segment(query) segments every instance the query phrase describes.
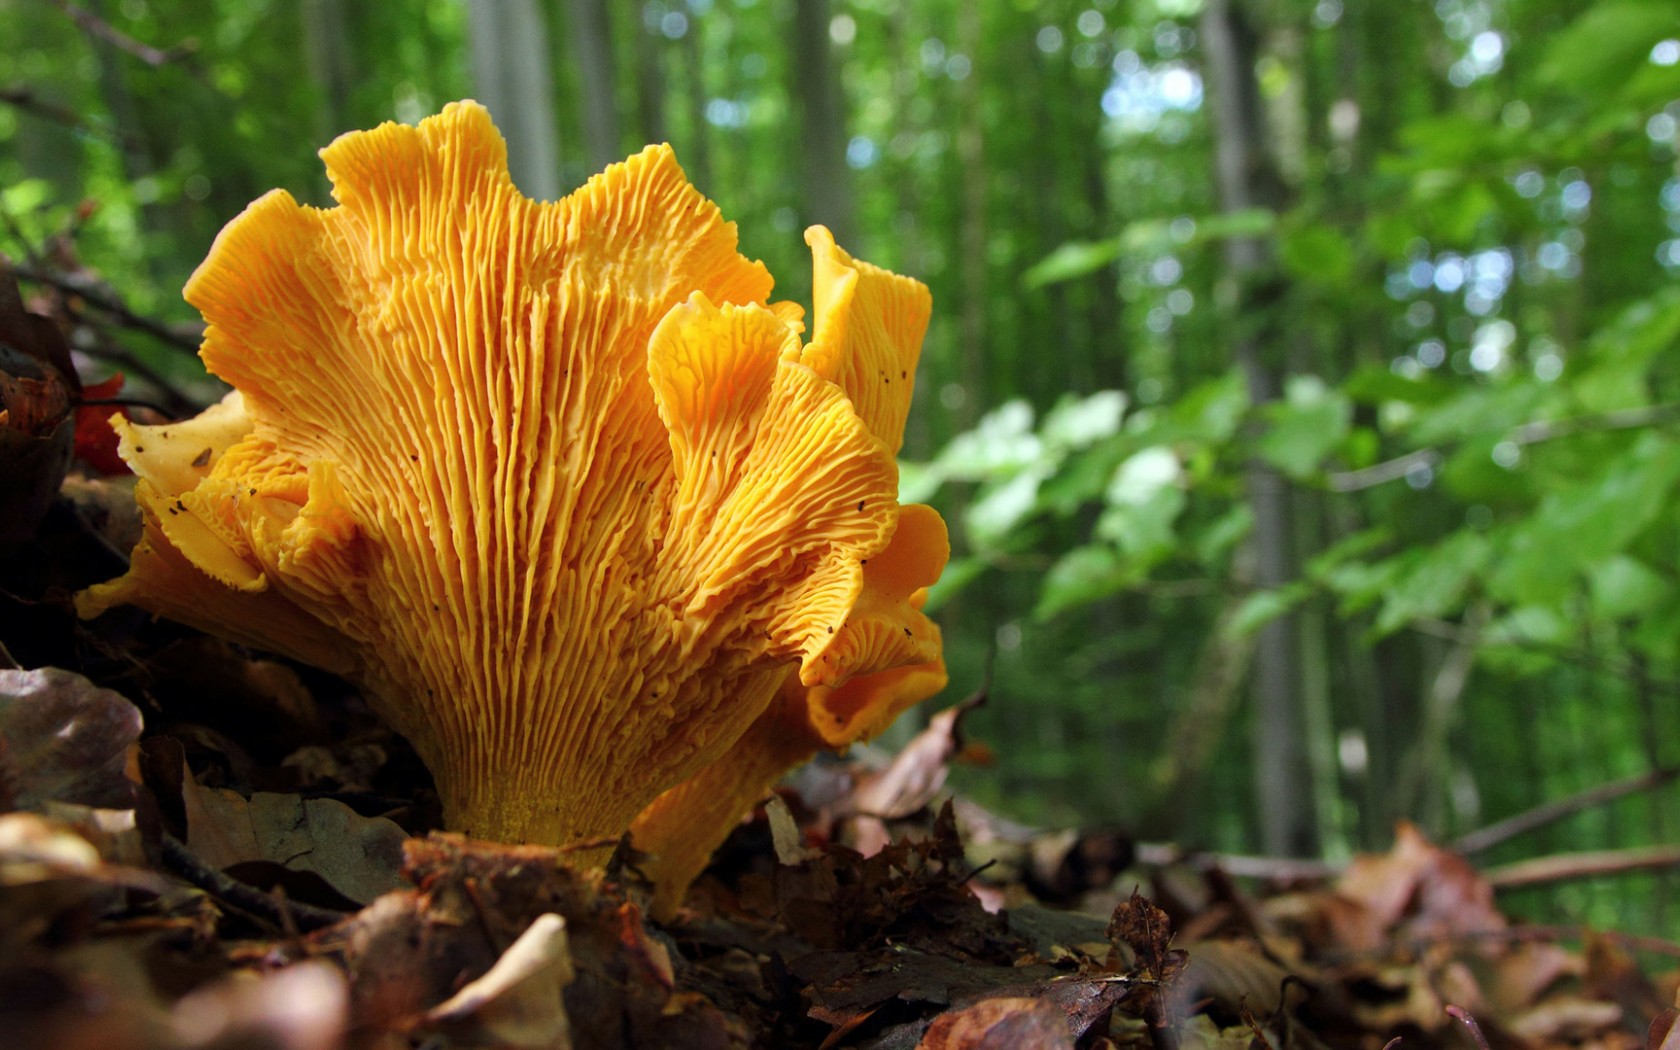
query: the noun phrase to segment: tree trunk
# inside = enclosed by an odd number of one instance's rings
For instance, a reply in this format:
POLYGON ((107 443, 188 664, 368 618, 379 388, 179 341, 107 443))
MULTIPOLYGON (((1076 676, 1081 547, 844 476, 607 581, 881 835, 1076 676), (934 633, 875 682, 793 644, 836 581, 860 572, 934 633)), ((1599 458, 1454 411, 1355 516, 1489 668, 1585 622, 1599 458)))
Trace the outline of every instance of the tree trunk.
POLYGON ((692 182, 704 193, 710 196, 715 195, 714 172, 710 150, 710 132, 706 114, 708 95, 706 88, 704 58, 700 40, 701 17, 697 14, 690 19, 682 40, 685 81, 684 93, 688 103, 691 140, 684 165, 692 182))
MULTIPOLYGON (((1254 660, 1253 762, 1262 851, 1282 855, 1312 855, 1318 851, 1318 828, 1307 738, 1309 731, 1299 617, 1292 614, 1275 619, 1259 632, 1254 660)), ((1216 147, 1216 179, 1221 210, 1229 213, 1257 207, 1279 208, 1285 193, 1266 147, 1256 67, 1258 38, 1239 0, 1207 0, 1200 22, 1216 147)), ((1234 305, 1233 353, 1245 376, 1251 401, 1258 407, 1280 398, 1285 348, 1269 319, 1280 293, 1269 240, 1257 237, 1238 237, 1225 240, 1226 301, 1234 305)), ((1287 480, 1257 459, 1247 467, 1247 492, 1255 520, 1253 547, 1256 586, 1266 588, 1285 586, 1299 575, 1293 494, 1287 480)))
POLYGON ((964 0, 958 11, 957 39, 960 51, 970 58, 970 73, 958 83, 958 125, 956 142, 961 198, 958 237, 960 257, 958 264, 961 292, 959 323, 963 384, 967 393, 958 417, 965 430, 976 422, 981 406, 992 403, 986 367, 986 309, 988 304, 986 254, 987 233, 984 128, 980 87, 981 11, 977 0, 964 0))
POLYGON ((669 137, 665 115, 666 83, 663 64, 667 43, 662 35, 649 30, 638 17, 633 31, 635 46, 636 105, 639 137, 642 143, 658 143, 667 141, 669 137))
POLYGON ((793 91, 803 143, 802 170, 806 222, 826 224, 842 247, 858 252, 853 221, 853 205, 846 158, 847 139, 838 67, 832 58, 830 36, 830 6, 828 0, 795 0, 793 31, 793 91))
POLYGON ((579 73, 581 115, 585 148, 590 170, 598 171, 623 158, 616 92, 617 79, 612 37, 611 14, 606 0, 566 0, 566 17, 572 51, 579 73))
POLYGON ((510 171, 517 186, 529 197, 553 201, 561 195, 559 130, 554 109, 549 47, 544 13, 536 0, 470 0, 468 25, 474 85, 479 101, 489 109, 508 145, 510 171))
POLYGON ((321 105, 316 115, 317 139, 323 143, 350 129, 349 104, 354 73, 350 37, 343 0, 305 0, 299 7, 304 30, 302 40, 305 63, 311 79, 321 94, 321 105))

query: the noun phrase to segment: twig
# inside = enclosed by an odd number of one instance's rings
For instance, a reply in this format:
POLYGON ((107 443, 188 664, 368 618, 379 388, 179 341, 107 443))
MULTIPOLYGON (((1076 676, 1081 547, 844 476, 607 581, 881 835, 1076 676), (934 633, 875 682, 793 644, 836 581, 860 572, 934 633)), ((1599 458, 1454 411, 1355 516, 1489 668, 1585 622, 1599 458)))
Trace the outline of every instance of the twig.
POLYGON ((118 364, 125 371, 156 387, 163 396, 168 410, 162 414, 171 417, 179 417, 197 412, 203 406, 176 388, 167 377, 131 352, 108 338, 101 337, 97 345, 80 349, 89 356, 118 364))
MULTIPOLYGON (((1638 670, 1630 665, 1608 660, 1585 648, 1546 643, 1530 638, 1508 635, 1507 637, 1483 638, 1480 644, 1488 648, 1512 649, 1521 652, 1543 654, 1588 670, 1624 679, 1634 679, 1638 670)), ((1457 642, 1468 637, 1468 628, 1442 619, 1420 618, 1411 621, 1408 626, 1419 633, 1457 642)), ((1680 680, 1653 678, 1646 674, 1645 681, 1647 686, 1658 688, 1668 695, 1680 696, 1680 680)))
POLYGON ((1519 835, 1547 825, 1580 812, 1603 805, 1629 795, 1661 787, 1680 777, 1680 767, 1667 767, 1652 770, 1639 776, 1596 786, 1571 796, 1545 803, 1513 816, 1462 835, 1452 845, 1454 851, 1465 855, 1479 853, 1519 835))
MULTIPOLYGON (((41 257, 37 248, 19 225, 17 219, 10 211, 0 206, 0 224, 4 225, 7 233, 17 242, 30 266, 39 264, 41 257)), ((0 267, 10 268, 15 273, 16 265, 0 251, 0 267)))
MULTIPOLYGON (((1527 446, 1587 432, 1606 432, 1649 427, 1680 418, 1680 401, 1557 420, 1536 421, 1520 425, 1509 431, 1505 439, 1519 446, 1527 446)), ((1433 467, 1442 460, 1442 453, 1436 448, 1424 448, 1359 470, 1330 473, 1327 478, 1329 489, 1341 493, 1357 491, 1400 479, 1419 467, 1433 467)))
POLYGON ((196 356, 203 335, 197 325, 176 326, 163 323, 135 312, 115 292, 93 280, 34 266, 22 265, 13 268, 19 278, 46 285, 67 294, 76 296, 109 315, 118 326, 146 333, 174 348, 196 356))
POLYGON ((1332 491, 1340 493, 1352 492, 1374 487, 1400 479, 1420 468, 1432 468, 1440 462, 1441 454, 1431 447, 1414 451, 1396 458, 1353 471, 1335 472, 1328 475, 1327 482, 1332 491))
POLYGON ((1232 876, 1283 882, 1317 880, 1332 877, 1340 873, 1344 866, 1330 861, 1308 858, 1292 858, 1186 851, 1174 844, 1140 843, 1136 846, 1136 858, 1140 864, 1162 867, 1185 862, 1200 868, 1216 868, 1232 876))
POLYGON ((198 47, 196 40, 186 39, 166 50, 157 48, 127 35, 86 9, 68 0, 58 0, 56 5, 86 33, 130 55, 155 68, 177 62, 194 54, 198 47))
POLYGON ((1680 867, 1680 846, 1658 846, 1624 849, 1560 854, 1521 861, 1488 870, 1483 873, 1484 878, 1496 890, 1505 890, 1541 884, 1680 867))
MULTIPOLYGON (((1525 924, 1503 928, 1462 932, 1448 939, 1453 942, 1466 943, 1481 943, 1492 941, 1511 943, 1554 943, 1566 941, 1579 941, 1589 937, 1610 942, 1623 949, 1680 958, 1680 944, 1653 936, 1632 934, 1614 931, 1592 930, 1576 926, 1525 924)), ((1411 942, 1412 948, 1420 950, 1431 944, 1440 942, 1440 938, 1414 938, 1411 942)))
POLYGON ((118 397, 115 398, 79 399, 74 403, 78 407, 100 407, 104 406, 145 408, 164 417, 168 417, 172 415, 171 411, 154 402, 139 398, 118 397))
POLYGON ((163 841, 164 861, 169 868, 192 884, 240 909, 265 919, 284 929, 290 924, 301 930, 312 930, 337 924, 349 916, 345 913, 290 900, 266 893, 208 866, 175 837, 166 834, 163 841))
POLYGON ((1635 408, 1610 411, 1595 415, 1550 421, 1538 421, 1524 424, 1512 430, 1508 439, 1519 445, 1529 445, 1585 432, 1601 432, 1643 428, 1680 418, 1680 403, 1670 402, 1635 408))
POLYGON ((41 98, 32 88, 15 84, 0 88, 0 101, 24 112, 78 132, 96 135, 128 148, 140 144, 140 138, 89 119, 69 108, 41 98))
POLYGON ((1467 1028, 1474 1043, 1481 1050, 1490 1050, 1489 1044, 1473 1016, 1467 1011, 1455 1005, 1449 1005, 1444 1008, 1446 1013, 1460 1022, 1467 1028))

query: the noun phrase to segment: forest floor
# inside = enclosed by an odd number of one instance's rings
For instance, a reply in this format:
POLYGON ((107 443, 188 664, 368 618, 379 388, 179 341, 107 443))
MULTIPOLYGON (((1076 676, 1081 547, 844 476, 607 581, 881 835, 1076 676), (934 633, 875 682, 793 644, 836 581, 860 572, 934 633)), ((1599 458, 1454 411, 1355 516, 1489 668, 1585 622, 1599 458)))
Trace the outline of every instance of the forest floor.
POLYGON ((98 489, 121 482, 73 480, 30 540, 9 547, 0 569, 0 769, 0 1030, 31 1049, 79 1048, 694 1047, 1042 1048, 1059 1047, 1675 1047, 1674 975, 1640 965, 1668 947, 1641 937, 1522 926, 1499 913, 1491 885, 1466 861, 1402 827, 1391 853, 1361 857, 1343 870, 1259 883, 1234 877, 1214 859, 1149 852, 1114 831, 1039 831, 1005 821, 943 790, 948 765, 985 751, 962 742, 963 703, 944 711, 896 757, 867 751, 810 765, 737 830, 671 922, 653 922, 635 853, 622 846, 606 871, 574 871, 563 851, 475 842, 441 833, 430 781, 404 741, 377 724, 345 684, 129 611, 83 625, 67 603, 72 590, 120 570, 98 489))
POLYGON ((0 1045, 41 1050, 180 1050, 511 1047, 1133 1048, 1578 1047, 1680 1050, 1673 944, 1653 937, 1523 925, 1501 914, 1487 876, 1404 825, 1391 851, 1342 866, 1274 864, 1260 881, 1217 859, 1136 843, 1112 829, 1035 830, 1000 818, 944 790, 949 765, 985 755, 962 740, 962 716, 979 697, 943 711, 896 756, 864 750, 810 764, 736 830, 671 921, 654 922, 638 855, 622 843, 604 872, 569 867, 567 852, 473 841, 442 833, 430 778, 405 742, 376 721, 342 680, 257 655, 126 608, 83 624, 70 606, 76 590, 122 573, 136 523, 126 481, 66 472, 72 453, 91 464, 112 450, 70 438, 82 390, 62 338, 32 319, 0 274, 0 1045))

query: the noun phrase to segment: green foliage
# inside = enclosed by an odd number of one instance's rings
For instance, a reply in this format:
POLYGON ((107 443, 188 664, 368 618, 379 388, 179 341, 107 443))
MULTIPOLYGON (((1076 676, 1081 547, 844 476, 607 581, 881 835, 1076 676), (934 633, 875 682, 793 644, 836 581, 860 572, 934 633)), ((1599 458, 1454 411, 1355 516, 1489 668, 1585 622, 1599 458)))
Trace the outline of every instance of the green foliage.
MULTIPOLYGON (((1669 0, 1446 0, 1430 4, 1239 4, 1259 31, 1266 135, 1283 182, 1273 207, 1218 208, 1199 4, 1069 0, 1035 5, 833 0, 830 37, 840 72, 857 255, 925 279, 936 298, 900 478, 905 499, 934 501, 948 516, 957 553, 930 601, 942 612, 955 688, 972 689, 995 654, 994 700, 972 723, 999 744, 1000 765, 963 786, 1038 820, 1125 820, 1150 833, 1234 849, 1251 846, 1250 769, 1240 695, 1219 706, 1269 624, 1290 616, 1306 641, 1319 782, 1339 796, 1322 810, 1331 849, 1384 845, 1398 815, 1446 834, 1680 756, 1671 727, 1680 723, 1680 181, 1680 18, 1669 0), (1273 588, 1254 585, 1255 483, 1284 483, 1296 512, 1299 576, 1273 588), (1256 405, 1232 348, 1252 342, 1286 382, 1256 405), (1471 657, 1457 704, 1431 715, 1445 666, 1471 657), (1237 286, 1225 262, 1234 247, 1258 247, 1264 262, 1237 286), (1162 754, 1202 731, 1193 755, 1162 754), (1148 773, 1179 762, 1180 780, 1148 773)), ((115 31, 162 48, 193 39, 184 58, 154 66, 82 30, 55 5, 0 1, 0 86, 23 87, 58 110, 0 105, 0 238, 13 256, 71 232, 80 258, 151 317, 188 320, 176 292, 225 220, 271 186, 324 202, 315 148, 343 129, 420 116, 472 91, 465 4, 225 1, 99 4, 115 31), (335 78, 321 57, 341 42, 353 76, 335 78)), ((581 99, 604 90, 616 100, 624 151, 662 136, 783 282, 778 298, 806 299, 808 261, 798 230, 810 221, 799 100, 814 82, 792 59, 793 4, 777 0, 611 5, 614 83, 586 83, 571 56, 567 5, 549 2, 564 182, 586 178, 581 99)), ((1572 846, 1620 845, 1680 834, 1655 805, 1580 821, 1572 846)), ((161 368, 192 367, 139 341, 134 351, 161 368)))

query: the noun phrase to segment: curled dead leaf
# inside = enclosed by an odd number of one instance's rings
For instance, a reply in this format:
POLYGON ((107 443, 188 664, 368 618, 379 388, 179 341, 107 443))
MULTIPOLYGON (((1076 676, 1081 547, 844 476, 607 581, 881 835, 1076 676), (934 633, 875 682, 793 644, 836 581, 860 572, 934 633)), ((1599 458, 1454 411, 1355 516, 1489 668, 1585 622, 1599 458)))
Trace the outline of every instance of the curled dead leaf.
POLYGON ((125 698, 74 673, 54 668, 34 670, 0 670, 0 777, 13 808, 40 810, 49 800, 101 808, 132 808, 135 783, 127 774, 143 723, 139 710, 125 698))
POLYGON ((1041 999, 1021 997, 1000 997, 984 1000, 964 1009, 947 1012, 934 1019, 916 1050, 1072 1050, 1074 1043, 1062 1010, 1041 999))
POLYGON ((445 1030, 452 1041, 464 1046, 490 1046, 539 1050, 566 1050, 572 1045, 563 992, 575 977, 563 917, 550 912, 539 916, 484 975, 426 1014, 426 1021, 445 1030))

